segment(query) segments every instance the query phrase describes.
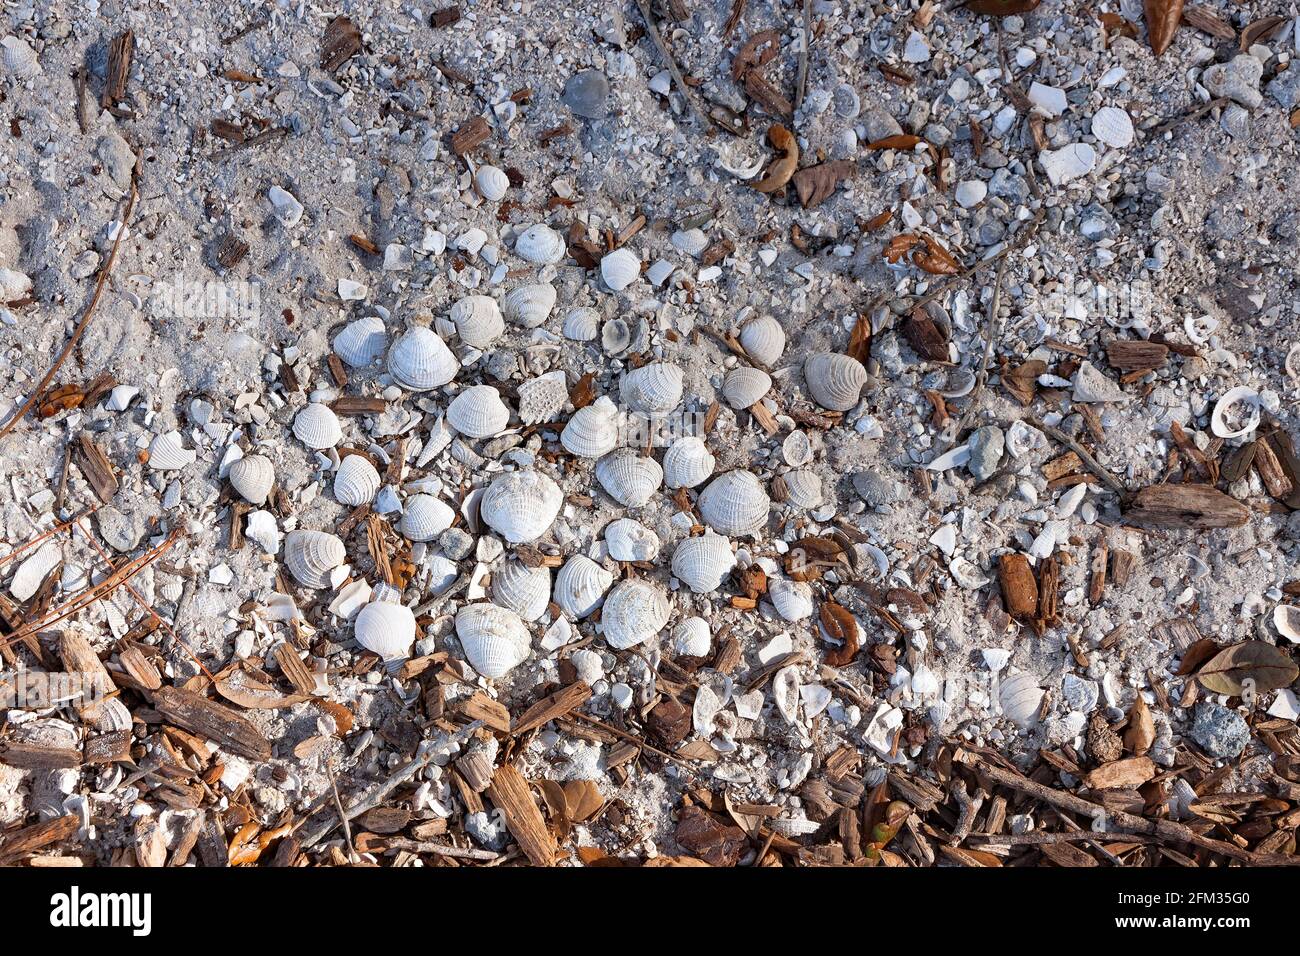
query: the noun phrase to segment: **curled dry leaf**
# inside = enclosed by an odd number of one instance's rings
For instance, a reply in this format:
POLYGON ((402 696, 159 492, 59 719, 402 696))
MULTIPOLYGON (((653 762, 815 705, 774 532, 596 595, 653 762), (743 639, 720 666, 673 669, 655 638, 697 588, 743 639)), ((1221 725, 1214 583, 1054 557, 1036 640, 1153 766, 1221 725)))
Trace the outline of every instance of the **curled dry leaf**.
POLYGON ((765 30, 751 36, 741 47, 733 61, 731 71, 733 81, 740 82, 750 70, 762 67, 775 57, 779 47, 780 34, 774 30, 765 30))
POLYGON ((1279 15, 1269 15, 1253 22, 1246 27, 1242 32, 1239 43, 1239 49, 1243 52, 1247 51, 1252 46, 1263 41, 1283 24, 1287 22, 1287 18, 1279 15))
POLYGON ((1136 39, 1138 32, 1136 25, 1118 13, 1105 12, 1098 15, 1098 19, 1102 25, 1105 37, 1108 42, 1121 37, 1129 39, 1136 39))
POLYGON ((905 256, 910 255, 910 261, 919 268, 928 273, 938 275, 954 275, 960 273, 961 269, 959 262, 939 242, 929 235, 905 233, 895 237, 885 246, 884 256, 889 263, 897 263, 905 256))
POLYGON ((308 699, 304 694, 284 694, 274 687, 259 681, 243 670, 235 669, 219 676, 214 683, 215 689, 227 700, 239 706, 249 709, 280 709, 289 707, 308 699))
POLYGON ((1144 0, 1144 13, 1148 30, 1148 39, 1153 52, 1158 56, 1162 55, 1172 42, 1182 19, 1184 0, 1144 0))
POLYGON ((1005 388, 1023 405, 1028 406, 1033 402, 1037 389, 1037 378, 1046 372, 1047 366, 1044 361, 1037 359, 1031 359, 1012 370, 1003 374, 1002 381, 1005 388))
POLYGON ((793 176, 797 168, 799 153, 795 137, 789 130, 776 123, 768 130, 768 138, 773 148, 783 154, 770 164, 766 175, 753 186, 758 192, 773 193, 784 188, 793 176))
POLYGON ((588 372, 577 381, 570 391, 569 398, 576 411, 593 403, 596 399, 595 384, 595 372, 588 372))
POLYGON ((1128 715, 1128 725, 1123 734, 1124 747, 1131 753, 1140 756, 1146 754, 1155 739, 1155 727, 1152 713, 1144 698, 1139 694, 1128 715))
POLYGON ((911 134, 897 134, 869 143, 866 148, 870 150, 884 150, 888 149, 899 150, 912 149, 922 141, 921 137, 911 134))
POLYGON ((851 161, 842 160, 823 163, 800 170, 792 177, 803 208, 811 209, 823 202, 833 193, 840 181, 849 177, 854 172, 854 165, 851 161))
POLYGON ((852 613, 836 602, 827 600, 821 605, 819 615, 821 626, 830 637, 842 642, 841 646, 829 649, 825 655, 825 664, 836 667, 845 666, 853 660, 859 648, 859 627, 852 613))
POLYGON ((1248 688, 1257 694, 1266 693, 1290 685, 1300 675, 1300 671, 1290 654, 1280 648, 1262 641, 1252 640, 1228 647, 1208 661, 1194 676, 1207 691, 1232 696, 1241 696, 1248 688))
POLYGON ((820 580, 825 568, 848 564, 848 560, 843 546, 833 538, 820 536, 808 536, 800 539, 793 544, 785 559, 785 572, 791 579, 804 582, 820 580))

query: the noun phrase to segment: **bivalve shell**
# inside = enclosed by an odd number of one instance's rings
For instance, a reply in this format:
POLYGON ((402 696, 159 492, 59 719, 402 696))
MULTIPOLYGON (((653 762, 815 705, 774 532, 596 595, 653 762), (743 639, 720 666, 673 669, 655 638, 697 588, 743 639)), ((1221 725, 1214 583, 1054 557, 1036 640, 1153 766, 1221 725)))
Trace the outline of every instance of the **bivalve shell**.
POLYGON ((728 540, 721 535, 706 533, 705 535, 685 538, 677 547, 672 558, 672 573, 696 593, 707 593, 717 590, 725 577, 735 565, 736 559, 728 540))
POLYGON ((0 62, 3 66, 5 73, 19 80, 31 79, 42 71, 35 50, 22 38, 15 36, 7 36, 0 43, 0 62))
POLYGON ((354 637, 360 646, 378 655, 385 660, 395 660, 409 657, 415 640, 416 632, 416 622, 413 612, 402 604, 379 600, 365 605, 357 615, 354 624, 354 637))
POLYGON ((1132 144, 1134 137, 1134 129, 1132 120, 1126 111, 1117 107, 1106 106, 1099 109, 1093 116, 1091 122, 1091 133, 1101 142, 1113 148, 1124 148, 1132 144))
POLYGON ((769 579, 768 597, 779 615, 788 622, 794 622, 811 616, 813 612, 813 591, 809 584, 784 578, 769 579))
POLYGON ((711 629, 707 621, 700 617, 690 617, 679 622, 673 629, 673 646, 677 655, 687 657, 702 658, 708 655, 712 639, 711 629))
POLYGON ((659 551, 660 541, 657 534, 637 521, 627 518, 619 518, 607 525, 603 531, 610 557, 617 561, 634 562, 649 562, 655 559, 659 551))
POLYGON ((26 601, 35 595, 49 573, 55 569, 63 559, 62 549, 57 540, 48 540, 41 547, 20 562, 9 584, 9 592, 18 602, 26 601))
POLYGON ((542 222, 527 228, 516 240, 515 251, 520 257, 531 263, 538 264, 554 264, 560 262, 566 255, 566 245, 562 236, 555 230, 542 222))
POLYGON ((486 349, 505 332, 505 323, 500 309, 495 301, 491 297, 483 295, 470 295, 459 300, 451 307, 450 318, 455 325, 460 338, 465 344, 478 349, 486 349))
POLYGON ((760 481, 750 472, 735 470, 725 473, 714 479, 702 492, 698 501, 699 512, 705 523, 721 535, 737 537, 753 534, 766 526, 770 508, 770 500, 760 481))
POLYGON ((1251 432, 1259 425, 1261 414, 1261 400, 1257 391, 1245 386, 1238 386, 1231 389, 1220 398, 1214 407, 1211 418, 1211 428, 1214 435, 1220 438, 1228 439, 1241 437, 1251 432))
POLYGON ((542 566, 531 568, 516 560, 510 560, 492 573, 491 596, 494 603, 515 613, 524 621, 535 621, 545 613, 551 598, 551 580, 549 568, 542 566))
POLYGON ((332 340, 332 349, 344 363, 353 368, 365 368, 382 355, 387 343, 387 337, 383 321, 375 315, 355 320, 347 324, 332 340))
POLYGON ((568 393, 566 377, 564 370, 556 370, 532 379, 520 385, 517 390, 520 422, 525 426, 552 421, 568 402, 568 393))
POLYGON ((641 276, 641 263, 637 255, 627 248, 619 248, 601 258, 600 269, 602 278, 610 289, 616 292, 624 290, 641 276))
POLYGON ((446 412, 446 421, 461 434, 473 438, 484 438, 497 434, 506 428, 509 418, 509 410, 495 387, 487 385, 474 385, 463 390, 449 405, 446 412))
POLYGON ((284 562, 291 575, 300 584, 309 588, 320 589, 330 586, 330 572, 342 564, 346 557, 346 547, 341 539, 330 533, 311 530, 296 530, 288 533, 284 543, 284 562))
POLYGON ((418 326, 410 329, 395 341, 389 351, 387 363, 390 374, 397 384, 411 391, 426 391, 445 385, 453 379, 460 366, 454 355, 439 336, 429 328, 418 326))
POLYGON ((825 501, 821 479, 812 471, 805 469, 799 469, 782 475, 786 488, 786 501, 795 507, 810 510, 818 507, 825 501))
POLYGON ((601 485, 615 500, 629 508, 639 508, 646 504, 663 483, 663 472, 661 466, 651 458, 642 456, 635 450, 628 448, 619 448, 605 455, 596 463, 595 474, 601 485))
POLYGON ((578 410, 570 419, 561 432, 561 444, 572 454, 585 458, 599 458, 615 448, 619 440, 619 416, 617 408, 608 396, 602 396, 593 403, 578 410))
POLYGON ((820 405, 828 410, 844 412, 854 408, 869 377, 863 365, 852 357, 838 353, 819 353, 806 360, 804 367, 805 380, 812 398, 820 405))
POLYGON ((500 678, 528 658, 531 640, 527 627, 516 613, 491 603, 477 603, 464 606, 457 613, 455 620, 456 632, 468 661, 479 674, 490 679, 500 678))
POLYGON ((542 473, 531 470, 520 470, 506 473, 493 480, 484 492, 479 503, 479 512, 482 520, 513 544, 530 542, 542 536, 553 524, 563 502, 563 493, 555 482, 542 473))
POLYGON ((556 304, 557 290, 549 283, 532 283, 515 288, 505 295, 502 301, 502 311, 507 320, 527 328, 534 328, 544 324, 556 304))
POLYGON ((759 369, 747 366, 739 366, 725 375, 722 389, 724 397, 730 407, 739 410, 749 408, 761 400, 771 388, 772 380, 767 373, 759 369))
POLYGON ((669 240, 674 248, 683 253, 695 257, 704 252, 709 247, 709 240, 706 234, 699 228, 675 231, 669 240))
POLYGON ((663 465, 666 486, 670 489, 695 487, 707 480, 712 474, 715 466, 715 458, 709 451, 703 440, 695 436, 685 436, 675 441, 664 454, 663 465))
POLYGON ((553 599, 563 612, 575 619, 581 619, 595 611, 600 605, 605 593, 613 582, 613 574, 593 560, 583 555, 573 555, 556 574, 553 599))
POLYGON ((342 429, 338 418, 332 409, 322 403, 310 403, 302 408, 295 417, 292 430, 294 435, 308 448, 318 450, 335 447, 342 438, 342 429))
POLYGON ((480 196, 489 201, 497 202, 503 199, 510 186, 509 178, 505 172, 497 167, 490 165, 483 165, 476 171, 474 179, 475 187, 480 196))
POLYGON ((157 436, 150 442, 148 464, 153 470, 170 471, 183 469, 194 463, 197 457, 197 451, 183 447, 183 439, 179 432, 172 431, 157 436))
POLYGON ((232 463, 229 470, 228 475, 232 487, 245 501, 259 506, 266 502, 275 481, 274 466, 269 459, 261 455, 248 455, 232 463))
POLYGON ((364 455, 350 454, 343 458, 333 480, 333 493, 336 500, 345 505, 353 507, 368 504, 373 500, 381 485, 380 475, 374 466, 364 455))
POLYGON ((666 625, 670 615, 670 606, 666 594, 658 586, 639 579, 627 579, 616 584, 606 597, 602 611, 601 622, 605 639, 612 648, 625 649, 641 644, 657 635, 666 625))
POLYGON ((1023 730, 1037 722, 1037 716, 1044 693, 1029 673, 1020 672, 1003 679, 999 691, 999 703, 1004 715, 1023 730))
POLYGON ((427 494, 417 494, 406 502, 399 525, 399 530, 404 537, 413 542, 424 542, 432 540, 450 527, 455 518, 456 511, 447 504, 435 496, 427 494))
POLYGON ((1300 643, 1300 607, 1286 604, 1278 604, 1275 609, 1273 615, 1273 623, 1279 634, 1292 643, 1300 643))
POLYGON ((599 330, 600 313, 590 307, 578 307, 570 311, 565 318, 562 330, 565 337, 569 340, 583 342, 595 340, 599 330))
POLYGON ((629 408, 636 412, 651 415, 657 415, 669 412, 679 404, 682 396, 684 375, 680 368, 669 363, 654 362, 625 373, 620 383, 620 397, 629 408))
POLYGON ((786 343, 786 336, 780 323, 772 317, 762 316, 748 320, 741 328, 739 338, 742 347, 753 360, 769 367, 773 367, 781 357, 786 343))

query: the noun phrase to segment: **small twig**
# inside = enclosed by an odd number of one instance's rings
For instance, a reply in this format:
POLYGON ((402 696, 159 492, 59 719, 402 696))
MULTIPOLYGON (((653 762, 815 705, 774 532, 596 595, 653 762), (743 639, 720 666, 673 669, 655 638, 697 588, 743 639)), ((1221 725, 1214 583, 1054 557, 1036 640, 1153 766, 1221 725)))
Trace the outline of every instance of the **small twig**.
POLYGON ((957 847, 966 839, 974 823, 977 814, 984 802, 983 796, 977 792, 973 797, 968 793, 965 781, 955 781, 951 789, 951 794, 957 802, 959 809, 958 819, 953 829, 949 842, 950 846, 957 847))
POLYGON ((650 7, 648 0, 636 0, 637 5, 647 26, 647 33, 665 61, 672 77, 691 110, 699 120, 705 119, 696 106, 679 68, 674 58, 668 49, 661 35, 650 7))
POLYGON ((1026 414, 1022 417, 1026 422, 1049 436, 1075 453, 1085 465, 1107 484, 1110 489, 1122 497, 1128 496, 1128 489, 1103 466, 1077 441, 1065 433, 1043 422, 1034 416, 1026 414))
POLYGON ((1172 118, 1150 130, 1152 135, 1160 135, 1173 129, 1182 124, 1195 121, 1216 108, 1224 106, 1229 100, 1225 97, 1219 97, 1210 101, 1191 111, 1172 118))
POLYGON ((410 840, 406 838, 395 837, 384 840, 384 849, 399 850, 416 854, 430 854, 450 858, 489 862, 501 860, 502 855, 488 850, 455 847, 431 842, 410 840))
POLYGON ((350 859, 355 859, 356 855, 349 821, 341 802, 338 791, 336 779, 327 759, 324 765, 329 779, 333 800, 339 816, 340 823, 344 832, 345 842, 348 849, 350 859))
POLYGON ((803 41, 799 58, 798 73, 794 111, 797 113, 801 106, 805 96, 809 66, 811 38, 811 0, 803 0, 802 8, 803 30, 803 41))
MULTIPOLYGON (((1020 834, 976 833, 969 834, 966 841, 972 844, 988 846, 1019 846, 1098 841, 1099 834, 1089 830, 1075 831, 1032 832, 1020 834)), ((1116 833, 1102 835, 1112 837, 1118 842, 1147 843, 1158 842, 1157 838, 1151 835, 1139 834, 1116 833)))
POLYGON ((969 400, 962 414, 940 447, 940 453, 947 451, 956 441, 975 417, 981 405, 981 398, 987 381, 994 343, 999 336, 1001 298, 1008 259, 1004 257, 1000 259, 993 292, 988 310, 986 324, 986 341, 980 368, 969 400))

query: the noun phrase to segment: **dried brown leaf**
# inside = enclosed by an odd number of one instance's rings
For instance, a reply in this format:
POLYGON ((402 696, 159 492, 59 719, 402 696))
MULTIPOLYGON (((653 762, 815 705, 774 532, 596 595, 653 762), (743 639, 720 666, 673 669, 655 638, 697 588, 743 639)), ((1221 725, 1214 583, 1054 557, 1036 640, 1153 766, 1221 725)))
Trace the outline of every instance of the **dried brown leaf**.
POLYGON ((1213 693, 1239 696, 1249 688, 1259 695, 1290 685, 1300 674, 1300 670, 1289 653, 1280 648, 1262 641, 1251 640, 1224 649, 1196 672, 1196 678, 1205 689, 1213 693))
POLYGON ((1144 0, 1144 13, 1147 26, 1149 43, 1156 56, 1162 55, 1172 42, 1182 19, 1184 0, 1144 0))

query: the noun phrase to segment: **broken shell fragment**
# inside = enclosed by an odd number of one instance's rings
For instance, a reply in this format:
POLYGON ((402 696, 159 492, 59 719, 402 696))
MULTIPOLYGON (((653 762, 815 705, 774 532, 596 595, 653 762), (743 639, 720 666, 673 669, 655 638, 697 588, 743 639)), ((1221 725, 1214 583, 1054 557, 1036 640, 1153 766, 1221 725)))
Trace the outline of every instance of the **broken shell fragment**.
POLYGON ((182 436, 176 430, 156 436, 150 443, 148 459, 148 464, 152 469, 162 471, 171 471, 183 469, 193 464, 197 458, 197 451, 184 448, 182 436))
POLYGON ((1231 389, 1216 402, 1211 417, 1211 430, 1216 437, 1227 439, 1242 437, 1253 431, 1259 425, 1261 414, 1261 399, 1259 393, 1247 386, 1238 386, 1231 389))
POLYGON ((566 376, 563 370, 556 370, 529 380, 517 388, 519 421, 525 426, 552 421, 564 407, 568 400, 566 376))
POLYGON ((531 542, 542 536, 553 524, 563 502, 563 493, 555 482, 542 473, 530 469, 505 473, 497 478, 485 490, 479 503, 479 512, 483 521, 513 544, 531 542))
POLYGON ((1300 643, 1300 606, 1280 604, 1275 609, 1273 615, 1273 623, 1279 634, 1292 643, 1300 643))
POLYGON ((632 562, 649 562, 654 560, 658 553, 660 544, 659 538, 653 531, 636 521, 628 518, 618 518, 604 528, 604 535, 610 557, 617 561, 632 562))
POLYGON ((669 601, 662 589, 655 585, 639 579, 627 579, 616 584, 606 597, 601 616, 603 634, 608 644, 615 649, 626 649, 641 644, 657 635, 666 626, 670 613, 669 601))
POLYGON ((456 613, 455 626, 457 635, 469 663, 479 674, 491 679, 501 678, 528 658, 531 641, 527 627, 516 613, 490 603, 475 603, 463 607, 456 613))
POLYGON ((284 564, 295 580, 304 587, 320 589, 330 586, 330 572, 342 564, 346 557, 346 547, 341 539, 330 533, 311 530, 294 530, 286 536, 284 544, 284 564))
POLYGON ((804 373, 811 397, 820 405, 828 410, 844 412, 851 410, 858 402, 863 388, 868 382, 869 377, 864 366, 854 358, 843 354, 823 352, 812 356, 805 362, 804 373))
POLYGON ((307 448, 320 450, 335 447, 342 438, 342 430, 337 415, 326 405, 319 403, 310 403, 302 408, 295 417, 293 425, 293 433, 307 448))

